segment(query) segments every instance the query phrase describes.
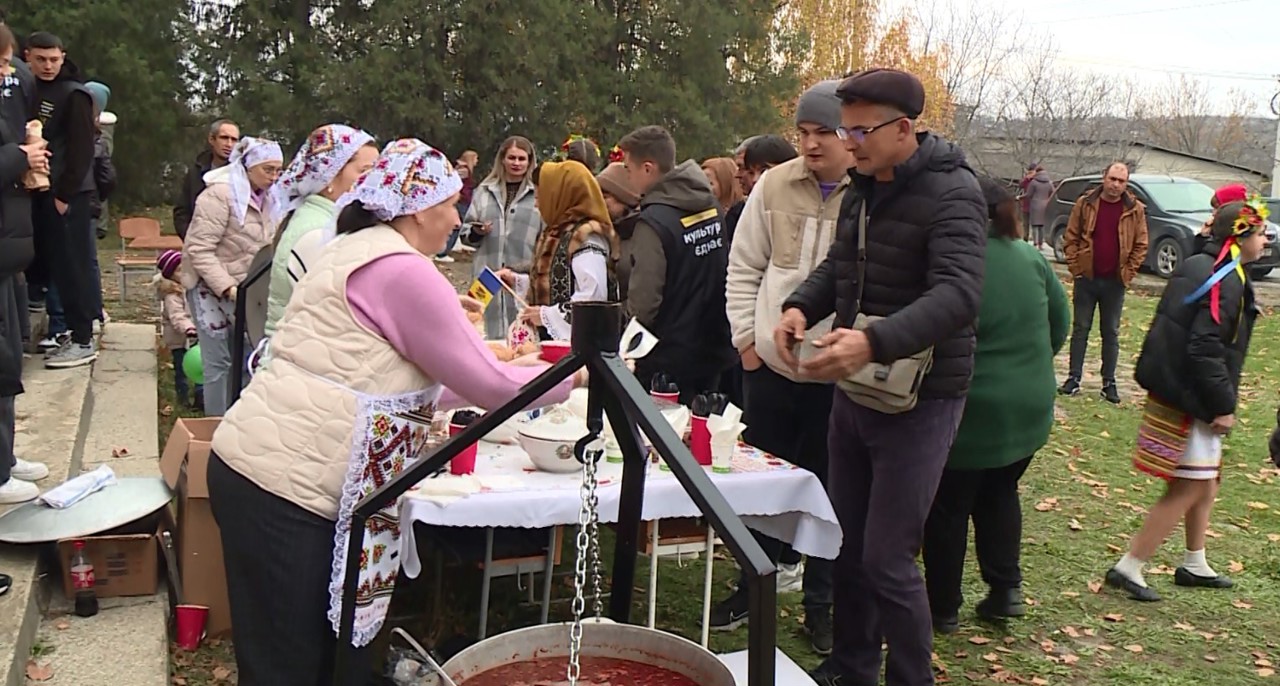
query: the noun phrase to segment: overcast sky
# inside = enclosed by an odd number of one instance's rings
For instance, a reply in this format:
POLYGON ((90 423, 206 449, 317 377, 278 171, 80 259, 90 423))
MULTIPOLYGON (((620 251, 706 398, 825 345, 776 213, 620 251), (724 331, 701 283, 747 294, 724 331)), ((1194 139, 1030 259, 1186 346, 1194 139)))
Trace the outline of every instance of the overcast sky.
MULTIPOLYGON (((1269 102, 1280 86, 1280 0, 1058 0, 932 0, 940 5, 952 4, 956 9, 1003 12, 1021 16, 1024 28, 1021 37, 1009 36, 1008 43, 1030 48, 1040 41, 1050 37, 1064 66, 1120 74, 1145 86, 1157 87, 1183 75, 1201 80, 1217 95, 1236 88, 1248 94, 1256 106, 1255 114, 1271 116, 1269 102)), ((882 0, 889 14, 903 7, 928 6, 928 1, 882 0)))

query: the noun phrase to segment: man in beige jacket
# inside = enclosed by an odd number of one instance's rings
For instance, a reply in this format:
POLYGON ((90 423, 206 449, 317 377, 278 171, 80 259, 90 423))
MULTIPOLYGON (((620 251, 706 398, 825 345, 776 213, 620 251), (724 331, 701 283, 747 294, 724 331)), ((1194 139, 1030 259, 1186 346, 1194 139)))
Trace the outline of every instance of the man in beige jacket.
MULTIPOLYGON (((766 171, 752 190, 735 233, 729 260, 725 303, 734 345, 741 355, 744 377, 746 441, 813 472, 825 483, 827 471, 827 431, 833 393, 831 384, 805 381, 783 363, 773 343, 773 332, 779 322, 784 301, 824 259, 834 238, 842 198, 850 183, 847 171, 855 161, 835 132, 840 124, 840 98, 835 94, 839 81, 831 80, 814 85, 798 99, 796 118, 801 156, 766 171)), ((829 655, 832 645, 832 561, 811 558, 803 572, 805 625, 817 654, 829 655)), ((728 631, 747 620, 746 583, 740 583, 739 590, 712 610, 711 627, 728 631)), ((781 559, 780 585, 787 585, 786 575, 799 575, 798 565, 788 565, 781 542, 761 539, 775 560, 781 559)), ((830 318, 808 330, 812 341, 831 330, 830 318)))

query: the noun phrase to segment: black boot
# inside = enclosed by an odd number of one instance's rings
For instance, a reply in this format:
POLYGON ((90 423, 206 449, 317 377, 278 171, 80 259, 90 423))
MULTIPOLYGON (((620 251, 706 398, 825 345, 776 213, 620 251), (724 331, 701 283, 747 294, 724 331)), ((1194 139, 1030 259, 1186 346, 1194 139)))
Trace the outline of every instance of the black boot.
POLYGON ((1025 608, 1020 588, 1002 589, 991 588, 985 599, 978 603, 975 609, 979 617, 989 620, 995 620, 1025 616, 1025 608))
POLYGON ((1077 395, 1080 390, 1080 383, 1079 379, 1069 376, 1058 390, 1059 395, 1072 396, 1077 395))
POLYGON ((1121 403, 1121 398, 1118 392, 1118 387, 1114 381, 1109 381, 1104 383, 1100 393, 1101 397, 1108 402, 1117 405, 1121 403))

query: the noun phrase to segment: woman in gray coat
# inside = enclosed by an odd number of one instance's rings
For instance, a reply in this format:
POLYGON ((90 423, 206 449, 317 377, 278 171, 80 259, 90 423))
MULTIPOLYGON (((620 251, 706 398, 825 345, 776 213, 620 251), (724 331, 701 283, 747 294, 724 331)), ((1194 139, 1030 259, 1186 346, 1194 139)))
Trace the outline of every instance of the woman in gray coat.
POLYGON ((1055 190, 1054 185, 1046 171, 1041 167, 1037 167, 1035 174, 1031 179, 1026 189, 1029 213, 1029 223, 1031 228, 1028 239, 1034 242, 1037 248, 1041 248, 1046 240, 1050 238, 1045 226, 1047 208, 1055 190))
MULTIPOLYGON (((500 145, 491 173, 474 191, 471 205, 464 220, 464 243, 476 247, 473 265, 473 276, 478 276, 485 267, 497 271, 508 266, 527 266, 531 261, 535 243, 543 225, 536 203, 531 175, 537 163, 533 144, 522 136, 511 136, 500 145)), ((511 295, 505 291, 496 295, 485 310, 485 335, 489 340, 505 340, 508 328, 520 312, 511 295)))

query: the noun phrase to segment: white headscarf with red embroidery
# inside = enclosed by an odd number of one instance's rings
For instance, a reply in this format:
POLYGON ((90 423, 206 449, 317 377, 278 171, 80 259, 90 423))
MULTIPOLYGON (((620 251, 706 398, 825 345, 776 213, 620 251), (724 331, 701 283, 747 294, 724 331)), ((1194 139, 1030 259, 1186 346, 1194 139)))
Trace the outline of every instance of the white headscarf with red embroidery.
POLYGON ((383 221, 390 221, 398 217, 411 215, 444 202, 461 190, 463 183, 446 155, 419 139, 398 139, 387 144, 372 169, 365 173, 339 202, 340 207, 357 201, 383 221))
POLYGON ((275 226, 303 203, 307 197, 320 193, 332 182, 360 148, 374 142, 374 138, 364 131, 340 124, 330 124, 318 128, 311 133, 290 164, 270 190, 270 223, 275 226))
MULTIPOLYGON (((229 156, 228 163, 225 167, 214 169, 204 175, 206 185, 224 179, 230 184, 232 193, 232 217, 243 226, 250 202, 255 195, 248 177, 248 170, 258 165, 270 162, 283 163, 283 153, 278 143, 270 140, 245 136, 238 142, 229 156)), ((261 196, 260 211, 264 217, 270 218, 270 194, 266 193, 261 196)))

